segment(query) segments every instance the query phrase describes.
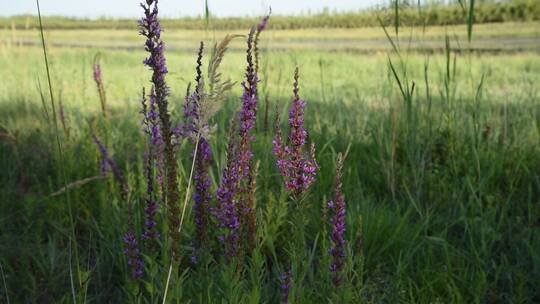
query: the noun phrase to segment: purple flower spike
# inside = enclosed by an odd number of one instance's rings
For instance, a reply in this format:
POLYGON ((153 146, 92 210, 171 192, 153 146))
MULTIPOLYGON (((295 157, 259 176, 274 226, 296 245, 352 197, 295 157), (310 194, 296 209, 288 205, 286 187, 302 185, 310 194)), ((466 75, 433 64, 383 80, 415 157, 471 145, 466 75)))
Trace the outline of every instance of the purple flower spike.
MULTIPOLYGON (((247 53, 247 66, 245 75, 246 79, 242 84, 244 91, 241 99, 242 101, 242 107, 239 116, 239 120, 240 124, 239 129, 239 133, 241 140, 240 146, 242 152, 240 156, 241 167, 245 167, 246 165, 251 159, 250 144, 255 138, 249 134, 254 127, 256 122, 257 108, 257 89, 258 79, 253 62, 253 38, 254 32, 253 28, 249 35, 247 43, 248 44, 247 53)), ((247 174, 248 170, 243 173, 247 174)), ((248 168, 241 168, 245 170, 248 168)))
POLYGON ((122 188, 121 194, 124 199, 126 198, 129 191, 129 189, 122 173, 114 160, 110 157, 107 149, 101 141, 97 137, 95 134, 92 134, 93 141, 97 146, 102 158, 101 167, 101 174, 106 175, 108 171, 112 172, 112 173, 115 180, 122 188))
POLYGON ((210 221, 210 202, 212 198, 210 191, 212 183, 209 174, 210 167, 213 161, 212 149, 208 139, 210 128, 207 121, 202 121, 201 118, 203 109, 201 103, 206 96, 204 93, 204 85, 202 79, 202 64, 204 45, 201 41, 198 53, 195 79, 196 85, 194 92, 190 93, 188 88, 183 108, 184 112, 184 120, 174 132, 176 136, 179 140, 186 138, 190 140, 193 145, 192 157, 195 157, 194 180, 193 206, 196 228, 195 246, 194 244, 195 251, 192 257, 192 263, 195 264, 199 261, 199 256, 204 247, 208 246, 208 228, 210 221))
POLYGON ((237 155, 237 141, 234 132, 236 123, 233 121, 230 128, 228 148, 227 149, 227 165, 223 172, 220 185, 217 190, 216 194, 218 202, 217 209, 213 212, 219 223, 219 227, 225 230, 225 233, 219 237, 220 242, 224 243, 227 249, 226 256, 229 261, 233 259, 238 253, 240 237, 240 215, 236 197, 239 191, 239 183, 240 179, 237 155))
MULTIPOLYGON (((154 186, 154 168, 157 163, 158 169, 158 177, 160 176, 163 168, 163 142, 159 128, 159 124, 156 109, 155 99, 151 97, 150 107, 148 107, 144 88, 143 87, 142 96, 142 110, 143 118, 142 123, 144 132, 148 138, 148 150, 144 157, 146 181, 147 187, 145 202, 146 200, 146 205, 144 210, 145 214, 145 230, 142 235, 143 240, 158 239, 160 235, 155 228, 157 225, 155 218, 159 208, 159 205, 155 198, 156 196, 154 186)), ((162 178, 160 181, 160 186, 162 186, 162 178)))
POLYGON ((291 285, 291 274, 290 270, 287 270, 280 275, 280 281, 281 299, 281 303, 284 304, 288 304, 289 302, 289 296, 291 285))
POLYGON ((146 205, 144 210, 145 216, 145 230, 142 236, 144 240, 159 239, 160 233, 156 229, 157 223, 155 219, 157 213, 159 208, 159 204, 155 201, 154 186, 153 163, 152 155, 146 155, 146 184, 147 182, 146 205))
POLYGON ((102 110, 102 114, 103 114, 105 118, 107 114, 106 99, 106 93, 103 82, 102 73, 101 67, 99 61, 99 55, 100 54, 96 55, 94 59, 93 70, 93 78, 95 82, 97 87, 101 105, 102 110))
POLYGON ((151 163, 149 168, 156 167, 157 171, 157 178, 159 186, 162 191, 164 190, 165 159, 164 154, 165 144, 160 126, 157 108, 156 98, 153 87, 150 96, 150 102, 149 109, 146 103, 146 97, 143 89, 143 94, 142 105, 143 109, 141 113, 143 114, 143 130, 149 138, 148 159, 151 163))
POLYGON ((138 242, 132 227, 130 227, 129 231, 124 235, 123 240, 125 244, 126 248, 124 251, 128 259, 128 265, 132 270, 132 277, 135 281, 141 279, 144 275, 144 262, 141 258, 140 248, 139 247, 138 242))
MULTIPOLYGON (((228 231, 219 238, 227 243, 228 249, 227 255, 229 260, 237 256, 241 247, 246 239, 250 241, 249 248, 253 247, 255 236, 250 234, 254 234, 256 220, 254 208, 255 204, 254 200, 255 196, 254 187, 253 153, 251 144, 256 139, 252 132, 256 124, 258 98, 257 93, 258 76, 254 60, 257 60, 256 51, 256 40, 260 32, 254 26, 248 35, 246 56, 247 64, 245 75, 245 80, 242 84, 243 94, 241 98, 242 106, 237 118, 238 128, 238 138, 234 132, 235 128, 230 129, 234 131, 229 134, 228 161, 222 175, 221 183, 217 191, 218 207, 214 213, 220 222, 220 226, 228 231)), ((264 21, 262 30, 266 26, 264 21)))
POLYGON ((163 142, 164 151, 163 156, 165 168, 163 176, 165 180, 166 190, 164 194, 166 198, 168 213, 168 225, 169 229, 168 233, 171 240, 172 256, 175 261, 180 261, 180 209, 178 205, 179 197, 177 170, 177 161, 176 161, 171 129, 170 114, 168 110, 168 104, 169 88, 165 81, 165 77, 168 72, 164 52, 165 45, 161 38, 161 26, 158 20, 158 13, 157 0, 145 0, 141 5, 144 11, 144 16, 139 22, 140 34, 146 38, 145 49, 150 55, 142 62, 151 69, 152 73, 151 81, 153 86, 151 100, 154 99, 157 106, 160 124, 159 129, 163 142))
POLYGON ((101 68, 100 64, 96 62, 93 66, 93 77, 96 82, 100 82, 102 81, 102 77, 101 68))
POLYGON ((168 72, 166 65, 166 60, 164 54, 165 45, 161 38, 161 26, 157 18, 158 14, 157 0, 146 0, 146 4, 142 3, 141 6, 144 9, 145 17, 139 20, 140 34, 146 37, 147 39, 145 43, 145 50, 151 54, 142 62, 153 70, 152 81, 154 84, 157 91, 159 91, 158 96, 164 95, 168 95, 168 88, 165 82, 165 76, 168 72))
POLYGON ((212 197, 210 193, 210 188, 212 184, 209 174, 209 167, 213 159, 210 145, 205 138, 200 138, 199 140, 195 164, 196 173, 194 177, 195 185, 195 190, 193 194, 193 207, 195 216, 196 232, 196 250, 199 251, 208 244, 208 236, 210 204, 212 197))
POLYGON ((217 216, 220 223, 220 227, 227 230, 226 236, 222 236, 221 239, 228 248, 227 256, 230 259, 237 255, 239 246, 239 235, 240 223, 239 214, 235 197, 238 191, 238 186, 239 178, 237 165, 233 163, 228 165, 226 169, 224 170, 221 184, 217 191, 217 198, 220 203, 219 210, 217 216))
POLYGON ((251 243, 248 248, 250 252, 254 246, 255 240, 254 222, 256 218, 254 206, 257 202, 254 202, 255 195, 252 181, 254 180, 253 171, 253 157, 252 142, 256 139, 252 132, 256 123, 258 98, 257 93, 257 89, 258 79, 253 61, 254 49, 254 28, 251 29, 247 42, 247 64, 245 76, 245 80, 242 84, 244 91, 242 97, 242 107, 238 117, 239 123, 239 144, 237 154, 237 166, 239 182, 238 197, 238 213, 243 226, 240 241, 243 245, 244 239, 251 243))
POLYGON ((253 43, 253 51, 255 59, 255 73, 258 73, 259 67, 259 50, 258 45, 260 34, 267 28, 269 19, 270 18, 271 10, 268 15, 263 18, 259 24, 258 24, 253 43))
POLYGON ((265 16, 258 25, 257 27, 257 31, 260 32, 264 31, 267 28, 269 19, 270 18, 270 14, 266 16, 265 16))
POLYGON ((305 147, 307 140, 308 134, 304 127, 304 115, 305 101, 301 99, 298 94, 298 69, 295 70, 294 98, 292 106, 289 113, 289 121, 290 129, 288 137, 288 144, 283 143, 282 135, 279 126, 279 118, 276 124, 276 136, 273 141, 274 146, 273 153, 278 157, 277 166, 285 181, 285 186, 292 194, 295 199, 299 198, 308 190, 310 185, 315 181, 316 173, 319 168, 315 158, 315 146, 312 144, 310 152, 306 151, 305 147))
POLYGON ((160 237, 160 233, 154 229, 157 224, 155 219, 157 212, 159 208, 159 204, 151 198, 146 198, 146 206, 144 211, 146 219, 145 222, 145 226, 146 230, 143 234, 143 239, 157 239, 160 237))
POLYGON ((341 152, 338 156, 336 168, 335 196, 333 201, 328 202, 328 208, 333 211, 333 218, 331 219, 332 229, 331 239, 333 243, 333 247, 328 251, 333 257, 333 262, 330 267, 330 269, 333 274, 333 281, 336 287, 341 283, 341 272, 344 266, 346 240, 344 239, 344 235, 346 228, 346 204, 344 196, 342 192, 342 180, 343 158, 341 152))

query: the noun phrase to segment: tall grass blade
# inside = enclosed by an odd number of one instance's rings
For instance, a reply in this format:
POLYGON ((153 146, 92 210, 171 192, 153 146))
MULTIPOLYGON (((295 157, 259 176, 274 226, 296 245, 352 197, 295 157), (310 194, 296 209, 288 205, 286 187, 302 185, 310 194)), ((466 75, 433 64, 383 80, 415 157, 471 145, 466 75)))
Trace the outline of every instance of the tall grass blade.
MULTIPOLYGON (((64 160, 65 160, 62 145, 60 140, 58 123, 56 114, 56 110, 53 91, 48 59, 41 15, 39 3, 39 0, 36 0, 36 2, 38 13, 39 27, 42 45, 44 60, 46 71, 51 105, 54 129, 56 139, 56 143, 59 155, 59 163, 65 189, 68 187, 67 178, 64 160)), ((74 241, 75 243, 74 249, 75 255, 75 261, 77 268, 77 272, 79 279, 79 283, 81 282, 79 274, 80 274, 76 240, 71 203, 69 192, 67 192, 65 197, 70 220, 71 236, 69 241, 70 255, 70 260, 69 267, 71 288, 74 303, 77 303, 76 296, 75 285, 73 275, 73 268, 71 260, 71 246, 74 241)))
POLYGON ((6 300, 7 304, 10 304, 10 300, 8 291, 7 286, 7 285, 3 268, 1 262, 0 264, 0 274, 1 274, 4 287, 6 298, 6 300))
POLYGON ((468 39, 470 43, 472 38, 472 34, 474 19, 474 12, 475 0, 470 0, 469 10, 468 11, 467 29, 468 39))
POLYGON ((40 100, 42 104, 43 112, 46 120, 49 125, 50 125, 50 118, 46 103, 45 97, 41 86, 41 82, 38 77, 37 80, 37 85, 40 96, 40 100))
POLYGON ((396 36, 396 38, 399 34, 400 19, 399 12, 399 0, 395 0, 394 3, 394 24, 396 36))
POLYGON ((206 27, 210 26, 209 25, 210 19, 210 12, 208 2, 208 0, 205 0, 205 17, 206 27))
POLYGON ((380 17, 381 16, 377 16, 378 21, 391 45, 395 53, 399 55, 399 51, 397 46, 394 42, 387 30, 385 25, 384 24, 384 23, 380 17))

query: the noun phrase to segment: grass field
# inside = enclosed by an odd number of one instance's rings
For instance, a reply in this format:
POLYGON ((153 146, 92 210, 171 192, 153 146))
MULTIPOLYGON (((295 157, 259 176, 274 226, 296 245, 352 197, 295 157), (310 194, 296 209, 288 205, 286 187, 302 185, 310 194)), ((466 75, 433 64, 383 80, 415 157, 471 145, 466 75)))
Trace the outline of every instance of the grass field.
MULTIPOLYGON (((529 51, 534 52, 540 52, 540 22, 536 21, 532 22, 480 24, 475 26, 474 39, 470 45, 466 44, 467 32, 466 25, 420 27, 402 27, 401 32, 402 47, 427 52, 439 52, 445 48, 445 35, 451 36, 453 48, 468 48, 480 51, 503 52, 529 51)), ((366 27, 368 28, 340 29, 323 28, 319 29, 281 30, 268 32, 266 36, 268 50, 278 51, 297 50, 340 51, 371 53, 379 51, 387 51, 392 49, 381 27, 366 27)), ((46 38, 52 46, 62 47, 95 48, 133 50, 141 51, 141 41, 131 30, 79 29, 70 30, 54 30, 46 31, 46 38)), ((234 31, 170 30, 165 30, 163 37, 167 40, 168 49, 173 52, 180 51, 193 53, 201 39, 210 42, 220 39, 227 34, 246 35, 245 31, 239 30, 234 31)), ((15 45, 32 45, 39 46, 41 42, 36 30, 12 29, 0 29, 0 45, 8 46, 15 45)), ((244 40, 238 39, 231 44, 231 51, 244 51, 244 40)))
MULTIPOLYGON (((259 106, 254 156, 260 167, 256 193, 257 245, 241 271, 222 260, 220 242, 214 241, 210 250, 214 255, 195 267, 189 262, 194 234, 193 214, 189 208, 181 249, 187 254, 173 276, 168 299, 180 303, 279 303, 281 274, 291 268, 290 303, 540 303, 540 106, 539 102, 540 64, 538 22, 475 26, 472 45, 466 43, 466 26, 414 29, 412 40, 427 44, 432 53, 407 49, 410 28, 401 29, 400 54, 393 52, 381 29, 269 31, 262 34, 259 106), (316 157, 321 169, 305 201, 301 216, 290 212, 290 201, 272 154, 273 122, 276 111, 286 120, 292 97, 294 67, 300 68, 300 94, 306 101, 306 128, 317 147, 316 157), (346 153, 342 186, 347 203, 346 258, 343 283, 337 288, 332 284, 329 266, 330 229, 325 204, 333 195, 337 152, 346 153), (467 48, 479 49, 484 39, 487 48, 504 52, 466 52, 467 48), (445 32, 450 36, 449 54, 445 54, 445 32), (267 107, 269 126, 264 125, 267 107), (524 37, 525 46, 515 42, 524 37), (511 39, 505 47, 499 41, 511 39)), ((93 129, 104 141, 131 185, 137 231, 143 228, 145 137, 141 131, 140 98, 142 85, 149 89, 150 72, 143 65, 143 38, 133 32, 92 30, 46 31, 56 113, 61 105, 66 120, 58 118, 59 136, 64 154, 58 155, 42 52, 37 31, 1 30, 0 35, 0 233, 0 302, 25 303, 73 302, 106 303, 159 303, 165 288, 169 258, 166 228, 157 249, 145 250, 146 274, 142 287, 131 281, 122 240, 130 213, 112 178, 100 176, 100 155, 90 136, 93 129), (106 120, 101 115, 99 97, 92 75, 92 61, 99 52, 110 113, 106 120), (94 178, 58 195, 50 195, 63 188, 62 166, 68 183, 94 178)), ((220 41, 226 32, 165 31, 171 93, 170 108, 175 125, 180 121, 187 84, 194 79, 198 40, 220 41)), ((216 159, 210 170, 213 191, 219 186, 224 166, 229 120, 241 106, 242 82, 245 69, 244 38, 237 38, 222 64, 222 74, 238 82, 226 98, 225 106, 212 121, 217 127, 210 141, 216 159)), ((186 190, 192 155, 187 143, 177 153, 181 198, 186 190)), ((167 227, 165 206, 158 212, 158 227, 167 227)))

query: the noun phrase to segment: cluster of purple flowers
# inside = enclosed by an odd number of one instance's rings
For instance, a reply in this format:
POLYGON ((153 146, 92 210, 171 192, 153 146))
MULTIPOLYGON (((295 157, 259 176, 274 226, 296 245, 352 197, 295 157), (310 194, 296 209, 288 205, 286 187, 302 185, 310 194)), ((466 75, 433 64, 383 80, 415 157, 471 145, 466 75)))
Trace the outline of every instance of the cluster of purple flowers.
POLYGON ((165 144, 158 118, 157 106, 156 101, 156 97, 152 90, 150 97, 150 102, 148 110, 145 103, 146 97, 143 89, 143 126, 144 126, 143 130, 149 138, 148 156, 149 156, 152 167, 156 167, 157 171, 157 179, 161 190, 163 191, 164 187, 164 176, 165 172, 164 155, 164 148, 165 144))
POLYGON ((289 295, 291 287, 291 273, 290 269, 281 274, 280 277, 281 303, 285 304, 289 303, 289 295))
POLYGON ((155 229, 157 224, 155 218, 159 208, 159 205, 157 201, 154 186, 154 167, 157 166, 159 184, 160 184, 162 190, 163 180, 163 141, 159 127, 159 124, 157 115, 155 98, 151 98, 149 108, 146 102, 146 96, 143 88, 142 98, 143 130, 147 135, 149 139, 148 150, 145 156, 145 171, 147 188, 145 202, 146 200, 145 213, 145 230, 143 233, 143 239, 158 239, 160 235, 158 231, 155 229))
POLYGON ((126 197, 129 190, 128 186, 121 171, 120 170, 116 162, 110 157, 107 149, 103 143, 98 138, 95 134, 92 134, 93 141, 97 146, 102 158, 101 163, 101 167, 100 165, 102 175, 106 175, 110 171, 113 175, 113 176, 116 181, 122 188, 122 196, 126 197))
POLYGON ((164 173, 166 189, 163 190, 168 209, 168 218, 169 236, 171 239, 172 256, 175 261, 179 261, 181 255, 180 250, 180 210, 178 206, 179 195, 177 171, 177 165, 172 137, 170 116, 167 99, 169 95, 169 88, 165 81, 165 77, 168 72, 164 52, 165 45, 161 38, 161 26, 158 20, 158 0, 146 0, 141 5, 144 11, 144 16, 139 22, 140 34, 146 38, 145 49, 150 55, 144 60, 144 64, 152 70, 152 88, 150 96, 151 104, 154 98, 158 109, 159 125, 160 134, 163 141, 163 161, 165 168, 164 173))
POLYGON ((146 4, 141 3, 145 16, 139 20, 140 34, 146 37, 145 50, 151 54, 144 60, 144 64, 151 68, 153 70, 152 81, 155 87, 157 96, 164 97, 168 95, 168 88, 165 82, 165 76, 168 72, 164 51, 165 45, 161 38, 161 26, 157 18, 158 16, 158 0, 146 0, 146 4))
POLYGON ((101 68, 100 64, 97 62, 95 62, 93 66, 93 75, 94 81, 99 82, 101 82, 102 79, 101 68))
POLYGON ((247 53, 247 65, 245 75, 246 79, 242 84, 244 91, 241 99, 242 101, 242 107, 239 116, 239 131, 240 143, 238 159, 241 177, 243 179, 247 177, 250 171, 251 161, 253 157, 253 153, 251 147, 251 143, 255 138, 251 133, 256 123, 257 109, 257 89, 258 77, 255 71, 253 60, 253 39, 254 31, 252 30, 249 35, 247 42, 248 46, 247 53))
MULTIPOLYGON (((129 227, 123 238, 126 247, 124 251, 128 258, 128 264, 132 269, 132 276, 135 280, 141 278, 144 274, 144 262, 141 257, 140 249, 133 225, 133 212, 131 206, 130 206, 128 215, 129 227)), ((98 148, 102 158, 102 163, 101 168, 102 174, 106 174, 108 171, 112 172, 115 180, 122 188, 121 194, 123 199, 127 199, 129 189, 121 171, 114 160, 110 157, 107 149, 103 143, 99 140, 95 134, 92 134, 93 139, 98 148)))
POLYGON ((97 86, 99 96, 102 110, 102 114, 106 117, 106 95, 104 86, 103 82, 102 73, 101 67, 99 61, 99 55, 97 55, 94 60, 93 69, 93 78, 97 86))
POLYGON ((253 51, 255 58, 255 66, 254 64, 255 73, 258 73, 259 67, 259 52, 258 43, 260 34, 267 28, 269 19, 270 18, 271 10, 268 15, 265 16, 257 26, 255 35, 253 43, 253 51))
POLYGON ((333 245, 329 252, 333 257, 333 262, 330 267, 330 269, 334 276, 333 279, 335 285, 338 286, 341 281, 341 275, 340 273, 344 266, 346 241, 344 235, 346 228, 346 204, 344 196, 342 192, 342 178, 343 158, 340 152, 338 156, 336 167, 335 194, 334 200, 328 202, 328 208, 333 211, 334 214, 331 220, 332 228, 331 238, 333 245))
MULTIPOLYGON (((238 140, 234 139, 236 134, 232 133, 229 137, 228 161, 223 173, 221 183, 217 191, 217 197, 219 204, 216 215, 220 223, 220 227, 228 229, 226 236, 220 236, 220 240, 227 243, 229 249, 228 254, 229 259, 237 255, 239 249, 243 242, 242 225, 246 223, 245 232, 250 244, 249 248, 253 247, 255 228, 254 202, 252 202, 254 195, 252 189, 254 185, 253 154, 251 143, 256 139, 252 133, 256 123, 258 98, 257 91, 258 78, 253 60, 254 48, 255 28, 252 28, 247 40, 247 65, 243 84, 242 107, 238 116, 238 140)), ((269 17, 265 17, 259 26, 260 32, 265 29, 269 17)))
POLYGON ((213 160, 212 155, 211 146, 205 138, 200 138, 198 144, 197 153, 195 163, 195 171, 196 173, 194 177, 195 185, 195 190, 193 194, 193 208, 195 216, 196 232, 196 249, 200 250, 205 247, 208 241, 208 232, 210 209, 210 201, 212 200, 212 196, 210 192, 210 188, 212 184, 209 174, 209 167, 213 160))
POLYGON ((294 198, 298 199, 307 191, 309 187, 315 180, 318 165, 315 158, 315 148, 313 144, 309 153, 304 149, 307 140, 308 134, 304 127, 304 115, 305 101, 301 99, 298 94, 298 68, 295 72, 294 98, 292 106, 289 113, 289 121, 290 129, 288 137, 288 143, 284 145, 279 124, 279 119, 276 128, 276 136, 273 142, 274 146, 273 153, 278 157, 277 165, 285 181, 285 186, 292 194, 294 198))
POLYGON ((189 139, 194 146, 192 152, 192 157, 195 157, 194 179, 195 185, 195 190, 193 194, 193 208, 195 217, 196 231, 195 253, 192 257, 192 262, 196 264, 200 252, 207 244, 209 239, 208 234, 208 229, 210 218, 210 202, 212 198, 210 190, 212 184, 209 173, 209 168, 213 161, 212 149, 207 137, 209 127, 208 122, 201 120, 201 103, 204 97, 204 81, 202 81, 202 62, 204 45, 201 41, 197 59, 196 74, 196 88, 191 94, 188 89, 183 107, 184 113, 184 120, 173 132, 179 140, 186 138, 189 139))
MULTIPOLYGON (((226 234, 219 237, 220 241, 224 243, 227 247, 227 257, 230 259, 236 256, 239 248, 240 232, 240 220, 239 209, 237 205, 237 200, 236 196, 238 192, 240 177, 239 172, 239 168, 237 160, 237 144, 233 132, 230 132, 229 141, 227 151, 227 163, 222 175, 221 182, 216 194, 219 204, 217 209, 215 215, 219 222, 219 227, 227 230, 226 234)), ((234 123, 232 123, 231 130, 234 130, 234 123)))
POLYGON ((145 201, 146 205, 144 210, 145 216, 145 229, 142 235, 143 239, 148 240, 154 239, 155 240, 159 238, 160 234, 156 229, 157 224, 155 218, 159 208, 159 205, 155 198, 154 189, 154 184, 153 163, 151 154, 145 155, 146 164, 145 168, 147 188, 145 201))
POLYGON ((264 31, 267 28, 269 19, 270 18, 270 14, 269 14, 265 16, 258 25, 257 27, 257 31, 260 32, 264 31))
POLYGON ((169 94, 169 89, 165 81, 165 76, 168 72, 166 65, 166 60, 164 54, 164 43, 161 39, 161 27, 157 18, 158 13, 157 0, 146 0, 146 5, 141 3, 145 15, 139 22, 140 34, 146 37, 145 50, 151 54, 142 62, 153 71, 152 76, 152 86, 150 94, 150 106, 145 116, 145 132, 150 135, 152 155, 157 161, 158 173, 158 177, 161 186, 163 186, 164 162, 164 147, 170 138, 170 127, 169 114, 167 108, 168 105, 167 98, 169 94))
POLYGON ((139 245, 134 231, 131 227, 125 235, 124 234, 123 240, 126 246, 124 252, 128 259, 128 266, 130 266, 132 270, 132 278, 135 280, 141 279, 144 275, 144 262, 141 258, 141 254, 139 245))
MULTIPOLYGON (((160 235, 157 229, 156 215, 160 206, 154 185, 158 184, 168 207, 168 224, 172 250, 172 258, 178 262, 180 255, 180 226, 178 202, 179 197, 173 136, 179 139, 187 139, 193 144, 194 172, 195 189, 192 197, 196 231, 195 251, 191 260, 196 264, 200 255, 209 241, 210 214, 214 215, 223 233, 218 238, 226 247, 226 257, 230 261, 244 254, 244 246, 247 242, 250 248, 255 247, 256 237, 255 189, 258 164, 254 166, 254 154, 252 148, 257 117, 258 97, 257 87, 259 80, 257 73, 258 60, 257 47, 258 35, 268 27, 269 16, 264 17, 258 25, 252 28, 247 40, 247 64, 241 100, 242 107, 232 123, 227 150, 227 160, 216 195, 217 205, 214 209, 210 205, 212 200, 210 170, 214 158, 208 135, 210 128, 202 106, 206 100, 201 70, 203 46, 201 41, 197 62, 196 89, 191 93, 186 94, 183 123, 176 129, 172 130, 168 108, 169 89, 165 81, 167 71, 160 25, 158 21, 157 0, 143 0, 144 17, 139 21, 140 34, 146 37, 145 50, 151 54, 143 61, 152 71, 152 86, 148 103, 143 89, 143 129, 148 138, 148 150, 145 156, 146 191, 145 222, 141 240, 158 239, 160 235)), ((294 78, 294 98, 289 112, 288 123, 290 127, 285 143, 278 122, 276 126, 276 135, 273 141, 273 152, 277 157, 277 166, 284 179, 286 188, 294 199, 302 198, 314 182, 319 167, 315 158, 315 146, 307 147, 308 133, 304 126, 304 114, 306 102, 299 97, 298 72, 296 68, 294 78)), ((332 246, 328 253, 334 258, 330 268, 335 286, 340 284, 342 271, 345 263, 346 204, 342 190, 342 176, 343 158, 340 154, 337 160, 335 198, 328 203, 328 209, 332 211, 332 246)), ((128 264, 132 269, 132 277, 137 280, 144 276, 144 263, 134 227, 132 209, 130 205, 130 216, 127 233, 123 237, 128 264)), ((110 170, 123 189, 122 194, 126 199, 129 190, 123 175, 103 144, 93 135, 103 159, 101 166, 103 174, 110 170)), ((287 304, 291 287, 291 273, 290 269, 280 275, 281 302, 287 304)), ((101 68, 94 65, 94 80, 101 80, 101 68)))

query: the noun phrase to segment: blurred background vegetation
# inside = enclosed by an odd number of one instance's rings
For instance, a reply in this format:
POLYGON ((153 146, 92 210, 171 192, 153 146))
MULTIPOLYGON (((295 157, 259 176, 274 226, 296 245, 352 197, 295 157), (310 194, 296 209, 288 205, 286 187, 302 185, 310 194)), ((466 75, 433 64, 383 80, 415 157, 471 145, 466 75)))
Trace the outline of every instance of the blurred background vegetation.
MULTIPOLYGON (((379 17, 385 25, 391 25, 394 21, 394 11, 385 7, 381 7, 350 13, 336 13, 326 9, 321 13, 298 16, 272 16, 271 29, 341 28, 380 27, 379 17)), ((405 26, 422 25, 451 25, 467 23, 467 6, 461 1, 454 0, 447 2, 431 1, 427 4, 419 5, 413 0, 399 2, 399 16, 401 25, 405 26)), ((540 20, 540 1, 534 0, 508 0, 504 1, 490 0, 475 1, 474 23, 483 23, 529 21, 540 20)), ((206 16, 175 19, 163 19, 162 23, 165 29, 181 29, 202 30, 208 27, 223 30, 247 29, 258 22, 258 17, 234 17, 220 18, 212 17, 209 21, 209 25, 205 22, 206 16)), ((113 19, 109 18, 89 19, 81 19, 57 16, 59 17, 43 17, 48 29, 125 29, 134 30, 138 27, 134 19, 113 19)), ((33 16, 15 16, 7 18, 0 18, 0 27, 6 28, 15 27, 21 29, 34 29, 37 25, 33 20, 33 16)))

